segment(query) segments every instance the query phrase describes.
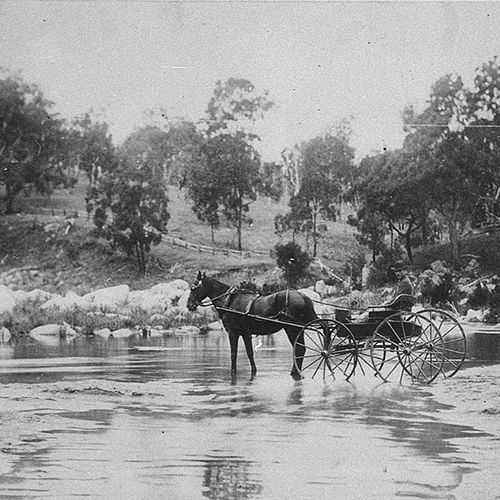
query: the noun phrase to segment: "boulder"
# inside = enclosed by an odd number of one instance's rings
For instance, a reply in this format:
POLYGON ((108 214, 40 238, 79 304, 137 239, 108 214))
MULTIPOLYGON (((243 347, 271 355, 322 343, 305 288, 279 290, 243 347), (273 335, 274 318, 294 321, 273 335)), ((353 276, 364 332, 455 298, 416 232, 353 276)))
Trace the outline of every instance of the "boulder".
POLYGON ((109 328, 103 328, 101 329, 96 330, 92 333, 96 336, 103 338, 109 338, 111 334, 111 332, 109 328))
POLYGON ((34 328, 29 332, 29 336, 33 337, 42 336, 53 336, 60 337, 64 336, 65 329, 63 325, 57 324, 45 324, 47 325, 42 325, 34 328))
POLYGON ((324 280, 320 280, 316 282, 314 286, 314 291, 319 294, 320 297, 325 297, 327 294, 327 286, 324 280))
POLYGON ((86 311, 91 307, 91 302, 84 297, 82 297, 71 291, 70 291, 63 297, 59 295, 52 296, 48 301, 41 305, 41 310, 58 309, 61 311, 65 311, 70 310, 76 308, 86 311))
POLYGON ((321 298, 319 294, 311 288, 304 288, 297 290, 304 295, 308 296, 311 300, 315 301, 319 301, 321 298))
POLYGON ((471 322, 482 322, 485 320, 487 313, 488 315, 488 310, 479 310, 469 309, 467 312, 466 317, 466 321, 471 322))
POLYGON ((26 300, 30 302, 46 302, 55 297, 59 297, 59 295, 50 293, 38 288, 37 288, 27 292, 26 296, 26 300))
POLYGON ((16 299, 13 291, 9 288, 4 285, 0 285, 0 314, 12 314, 13 311, 16 305, 16 299))
POLYGON ((140 291, 136 291, 130 292, 128 302, 125 308, 131 311, 134 309, 139 309, 150 315, 157 313, 162 314, 166 307, 165 303, 162 299, 161 295, 153 293, 151 290, 142 290, 140 291))
POLYGON ((127 328, 122 328, 115 330, 110 333, 110 337, 117 338, 127 338, 131 336, 135 335, 135 332, 127 328))
POLYGON ((150 292, 158 297, 158 302, 162 303, 165 309, 172 305, 176 305, 183 296, 189 289, 188 283, 183 280, 178 279, 171 282, 165 283, 161 283, 156 285, 151 288, 150 292))
POLYGON ((11 334, 9 330, 5 327, 0 327, 0 343, 8 343, 11 338, 11 334))
POLYGON ((130 291, 128 285, 124 284, 125 285, 120 285, 97 290, 89 293, 83 296, 83 299, 88 300, 90 303, 92 308, 103 311, 112 312, 116 312, 125 305, 128 301, 130 291))

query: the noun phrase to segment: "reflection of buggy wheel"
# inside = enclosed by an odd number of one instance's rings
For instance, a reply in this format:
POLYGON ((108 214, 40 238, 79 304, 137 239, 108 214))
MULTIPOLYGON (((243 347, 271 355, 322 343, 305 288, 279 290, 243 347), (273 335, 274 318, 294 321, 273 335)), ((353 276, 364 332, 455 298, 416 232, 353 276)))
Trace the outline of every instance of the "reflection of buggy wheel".
POLYGON ((460 368, 465 360, 466 352, 466 337, 463 328, 457 319, 450 313, 446 311, 435 309, 426 309, 417 312, 421 315, 426 315, 433 322, 440 333, 444 343, 443 362, 442 372, 445 377, 452 377, 460 368))
POLYGON ((341 374, 344 379, 348 380, 352 375, 355 369, 357 361, 357 352, 356 341, 348 327, 341 323, 330 319, 316 319, 304 326, 294 343, 294 368, 304 377, 306 372, 313 378, 317 376, 322 376, 324 380, 330 376, 335 379, 337 374, 341 374))
POLYGON ((444 357, 444 345, 442 337, 436 325, 427 316, 416 313, 398 312, 384 319, 375 329, 370 344, 370 354, 376 374, 386 381, 390 379, 396 379, 401 383, 406 382, 409 377, 410 382, 417 381, 429 383, 437 377, 442 370, 444 357))

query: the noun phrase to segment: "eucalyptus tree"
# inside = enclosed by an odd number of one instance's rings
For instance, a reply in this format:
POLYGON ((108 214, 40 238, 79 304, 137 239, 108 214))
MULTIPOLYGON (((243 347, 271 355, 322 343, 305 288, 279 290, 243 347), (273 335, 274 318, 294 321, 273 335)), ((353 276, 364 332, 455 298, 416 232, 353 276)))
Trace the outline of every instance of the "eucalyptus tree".
MULTIPOLYGON (((497 168, 498 150, 498 140, 490 137, 487 125, 499 119, 496 112, 488 119, 478 111, 482 108, 481 102, 485 102, 484 91, 480 85, 474 90, 470 90, 465 87, 461 78, 456 75, 445 75, 432 86, 428 106, 419 115, 410 108, 405 109, 404 117, 408 134, 405 139, 404 148, 410 163, 419 176, 419 191, 432 207, 441 214, 446 224, 454 262, 458 264, 460 249, 460 241, 464 231, 470 226, 479 201, 489 192, 498 180, 497 168)), ((476 78, 476 82, 484 80, 484 66, 476 78)), ((496 109, 494 105, 489 104, 491 110, 496 109)), ((499 100, 498 95, 496 101, 498 106, 499 100)))
MULTIPOLYGON (((258 190, 261 185, 260 156, 253 146, 246 141, 243 134, 238 131, 235 135, 221 134, 207 140, 205 147, 205 156, 207 164, 207 188, 212 191, 213 196, 212 203, 218 203, 217 207, 236 230, 237 240, 237 249, 242 251, 242 232, 243 224, 251 224, 252 220, 249 214, 249 205, 257 199, 258 190)), ((212 217, 219 211, 214 211, 212 217)))
POLYGON ((313 242, 313 257, 317 254, 318 241, 320 236, 321 219, 335 220, 337 216, 340 195, 344 192, 345 185, 352 174, 354 154, 354 150, 349 144, 349 138, 342 134, 334 134, 327 132, 300 145, 300 180, 298 192, 290 198, 290 216, 283 219, 293 222, 294 227, 301 226, 306 233, 311 235, 313 242))
POLYGON ((35 85, 25 83, 20 77, 3 72, 0 79, 0 185, 5 189, 5 213, 13 213, 15 199, 21 192, 28 193, 33 189, 42 194, 50 194, 54 188, 65 183, 66 179, 65 167, 67 156, 66 140, 67 134, 63 121, 51 110, 53 103, 47 100, 39 88, 35 85))
POLYGON ((74 118, 71 125, 72 143, 73 152, 79 168, 86 173, 90 183, 96 182, 98 178, 104 171, 112 169, 116 166, 117 158, 116 152, 109 129, 109 125, 105 122, 99 121, 91 110, 80 116, 74 118))
POLYGON ((273 105, 266 91, 260 93, 249 80, 230 78, 225 82, 217 81, 213 94, 208 104, 205 117, 202 121, 205 136, 204 143, 189 168, 185 169, 185 176, 183 183, 187 188, 187 193, 193 202, 193 209, 199 219, 210 224, 213 238, 222 216, 236 229, 237 241, 237 249, 242 250, 242 226, 252 221, 249 215, 249 206, 256 199, 259 192, 263 190, 269 195, 277 196, 277 191, 269 183, 274 179, 268 167, 262 168, 260 156, 254 145, 259 139, 253 130, 256 121, 262 118, 273 105))
POLYGON ((125 157, 118 164, 114 170, 104 172, 94 184, 89 186, 88 203, 89 212, 93 212, 93 218, 98 232, 110 241, 114 247, 123 250, 129 255, 135 255, 139 269, 144 275, 147 268, 147 256, 151 250, 151 246, 157 244, 161 241, 161 234, 165 229, 169 219, 168 206, 168 199, 165 187, 160 183, 156 182, 152 172, 152 167, 146 163, 138 164, 125 157))

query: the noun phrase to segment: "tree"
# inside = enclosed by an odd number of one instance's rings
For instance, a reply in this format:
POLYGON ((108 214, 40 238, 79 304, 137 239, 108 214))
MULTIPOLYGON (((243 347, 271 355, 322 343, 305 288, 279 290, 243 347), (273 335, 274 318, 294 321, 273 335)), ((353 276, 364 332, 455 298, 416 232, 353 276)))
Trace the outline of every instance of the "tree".
POLYGON ((191 167, 192 163, 198 161, 203 140, 202 134, 198 131, 193 123, 186 121, 179 121, 162 128, 158 126, 148 125, 137 130, 127 137, 122 147, 122 152, 131 159, 138 162, 146 162, 151 166, 154 177, 167 185, 178 184, 182 187, 185 182, 186 173, 191 167))
POLYGON ((12 213, 14 209, 14 200, 21 191, 28 192, 33 189, 42 194, 50 194, 53 189, 65 182, 65 168, 66 153, 65 142, 66 134, 62 120, 58 119, 56 114, 50 112, 53 103, 46 100, 37 86, 26 84, 19 76, 5 76, 0 82, 0 185, 5 188, 6 213, 12 213))
POLYGON ((267 197, 276 202, 280 200, 283 194, 284 190, 281 165, 273 162, 265 162, 262 166, 260 174, 260 179, 259 194, 267 197))
MULTIPOLYGON (((356 227, 362 233, 373 252, 373 258, 382 250, 383 246, 379 240, 389 229, 392 236, 396 233, 402 241, 406 250, 409 261, 413 263, 412 242, 415 234, 423 225, 429 210, 425 195, 421 191, 421 179, 418 172, 412 168, 411 160, 401 151, 389 151, 362 160, 358 169, 358 177, 354 188, 360 207, 357 214, 356 227)), ((394 249, 391 238, 391 251, 394 249)))
POLYGON ((207 181, 208 194, 214 197, 212 202, 220 206, 225 217, 236 229, 238 250, 242 251, 242 228, 244 223, 250 224, 253 220, 248 216, 250 204, 256 200, 258 189, 260 185, 260 157, 256 150, 247 142, 240 132, 235 135, 222 134, 209 139, 205 146, 205 155, 207 163, 207 181))
POLYGON ((94 211, 94 222, 98 230, 102 234, 116 246, 131 255, 135 254, 140 271, 145 275, 146 269, 146 258, 153 244, 158 244, 161 240, 161 234, 170 218, 167 210, 168 200, 165 188, 154 180, 152 169, 146 162, 138 166, 124 159, 114 171, 105 171, 95 184, 89 187, 89 197, 90 211, 94 211))
POLYGON ((270 99, 266 90, 262 93, 257 92, 254 85, 249 80, 238 78, 230 78, 225 82, 217 81, 213 94, 208 104, 206 113, 207 135, 211 137, 219 133, 230 134, 237 132, 244 134, 248 139, 252 140, 258 137, 252 131, 253 126, 257 120, 263 117, 265 112, 269 110, 274 104, 270 99))
POLYGON ((149 125, 136 130, 126 138, 121 148, 122 154, 126 156, 130 162, 140 165, 147 163, 151 171, 152 177, 159 182, 163 182, 167 175, 167 161, 171 154, 168 139, 167 133, 158 127, 149 125))
POLYGON ((100 122, 92 116, 91 112, 87 112, 81 116, 74 119, 71 128, 73 147, 79 168, 83 169, 86 173, 91 183, 95 182, 102 173, 104 171, 114 168, 117 163, 117 157, 110 133, 108 124, 104 122, 100 122))
POLYGON ((438 211, 445 220, 452 249, 452 257, 455 264, 459 261, 460 240, 464 230, 470 225, 478 202, 491 187, 496 168, 491 168, 491 152, 486 152, 491 146, 484 143, 484 130, 478 138, 475 126, 479 118, 478 111, 471 103, 478 103, 483 99, 465 88, 460 76, 446 75, 433 84, 427 108, 418 115, 410 108, 405 109, 404 118, 409 132, 405 140, 404 149, 419 177, 419 192, 429 200, 430 207, 438 211))
MULTIPOLYGON (((185 174, 181 184, 187 187, 188 196, 193 200, 193 209, 199 219, 210 224, 214 239, 214 229, 218 227, 222 215, 236 228, 238 249, 242 250, 242 228, 244 223, 252 223, 249 214, 249 205, 256 199, 258 192, 263 191, 266 195, 278 196, 279 189, 275 181, 273 166, 267 165, 261 170, 260 157, 252 143, 259 138, 251 130, 253 125, 274 104, 269 99, 266 92, 259 94, 250 81, 242 79, 231 78, 225 82, 218 81, 208 105, 204 122, 206 126, 202 148, 194 147, 190 155, 190 161, 183 170, 185 174)), ((199 140, 190 143, 200 144, 199 140)))
POLYGON ((183 181, 182 187, 186 189, 186 195, 191 199, 192 203, 191 208, 199 220, 209 224, 211 231, 211 237, 212 243, 215 243, 215 230, 219 227, 220 221, 220 201, 222 197, 222 190, 223 186, 218 177, 220 173, 217 169, 213 168, 206 155, 209 154, 209 149, 205 144, 198 156, 198 161, 192 161, 189 168, 185 173, 185 177, 183 181))
MULTIPOLYGON (((470 118, 464 131, 468 139, 473 145, 476 157, 477 167, 484 172, 486 185, 477 208, 483 213, 482 218, 478 218, 477 223, 496 223, 497 226, 500 221, 500 171, 497 167, 500 163, 500 136, 498 132, 500 125, 500 62, 497 55, 491 60, 477 68, 472 90, 467 95, 467 103, 469 110, 470 118)), ((482 217, 476 212, 476 216, 482 217)))
POLYGON ((300 248, 300 246, 293 242, 289 242, 284 244, 279 244, 275 246, 277 266, 285 272, 287 282, 292 286, 296 286, 301 278, 305 277, 306 271, 312 260, 309 255, 300 248))
POLYGON ((304 217, 302 226, 305 230, 310 227, 313 240, 313 258, 317 255, 318 240, 320 236, 319 230, 320 216, 330 220, 336 220, 339 197, 344 191, 346 180, 350 177, 353 164, 354 152, 348 142, 348 138, 342 135, 333 135, 327 133, 311 140, 301 145, 300 150, 301 155, 300 168, 300 184, 297 194, 291 197, 290 204, 292 215, 291 219, 296 221, 298 217, 304 217), (308 220, 310 224, 303 224, 308 220))

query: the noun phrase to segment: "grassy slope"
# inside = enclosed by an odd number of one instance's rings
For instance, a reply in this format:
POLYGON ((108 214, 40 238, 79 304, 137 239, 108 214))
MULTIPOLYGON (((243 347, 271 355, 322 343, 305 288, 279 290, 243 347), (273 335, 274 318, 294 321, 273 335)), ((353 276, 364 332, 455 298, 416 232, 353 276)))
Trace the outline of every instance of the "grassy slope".
MULTIPOLYGON (((104 244, 92 240, 88 234, 93 225, 83 217, 76 219, 75 227, 68 237, 59 236, 51 242, 43 227, 49 222, 54 221, 53 217, 40 213, 36 215, 0 216, 0 273, 15 268, 37 267, 38 271, 18 273, 17 287, 27 290, 37 287, 62 293, 72 290, 81 294, 100 287, 126 283, 133 289, 145 289, 159 282, 181 277, 191 282, 198 268, 217 273, 232 282, 247 279, 264 274, 274 267, 275 263, 271 257, 255 256, 245 258, 206 254, 171 246, 165 243, 153 247, 148 274, 144 277, 137 273, 135 261, 120 255, 110 254, 104 244), (68 256, 68 248, 74 249, 72 261, 68 256)), ((257 249, 270 251, 280 240, 274 233, 273 221, 275 214, 287 212, 286 202, 275 204, 265 198, 252 204, 250 214, 253 220, 252 226, 244 228, 243 241, 244 249, 257 249)), ((182 193, 172 187, 169 191, 169 210, 171 217, 167 228, 171 234, 195 243, 211 245, 210 229, 196 219, 182 193)), ((41 208, 67 209, 69 214, 75 210, 85 211, 85 182, 81 181, 72 191, 62 190, 53 194, 49 199, 37 196, 18 200, 17 207, 25 213, 36 213, 41 208)), ((329 227, 329 236, 320 242, 319 257, 328 265, 337 269, 341 268, 354 242, 350 228, 342 223, 331 223, 329 227)), ((216 234, 216 246, 235 248, 236 237, 234 229, 230 227, 222 227, 216 234)))

